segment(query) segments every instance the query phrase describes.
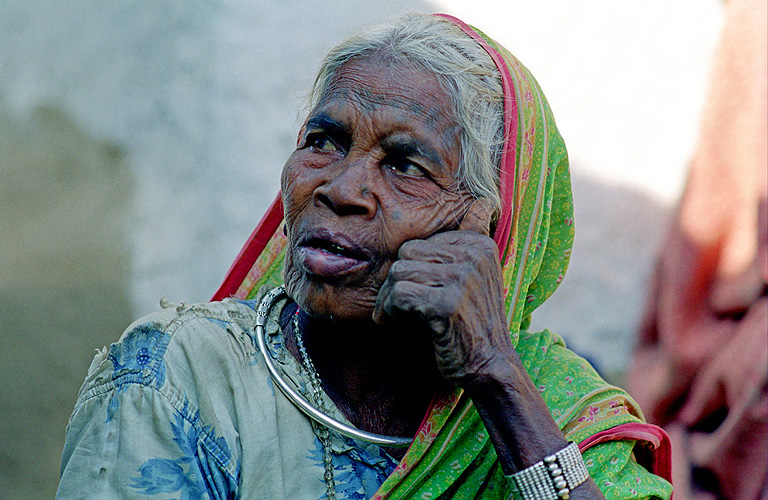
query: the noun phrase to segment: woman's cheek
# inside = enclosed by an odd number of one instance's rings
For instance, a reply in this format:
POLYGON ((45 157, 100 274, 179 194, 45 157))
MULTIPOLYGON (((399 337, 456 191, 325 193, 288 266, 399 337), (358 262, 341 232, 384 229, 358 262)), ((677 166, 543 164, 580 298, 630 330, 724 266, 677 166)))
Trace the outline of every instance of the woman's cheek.
POLYGON ((283 170, 281 177, 281 193, 284 210, 284 217, 286 221, 286 225, 289 231, 291 225, 303 208, 311 201, 313 194, 313 188, 311 180, 301 175, 301 169, 291 166, 286 166, 283 170))

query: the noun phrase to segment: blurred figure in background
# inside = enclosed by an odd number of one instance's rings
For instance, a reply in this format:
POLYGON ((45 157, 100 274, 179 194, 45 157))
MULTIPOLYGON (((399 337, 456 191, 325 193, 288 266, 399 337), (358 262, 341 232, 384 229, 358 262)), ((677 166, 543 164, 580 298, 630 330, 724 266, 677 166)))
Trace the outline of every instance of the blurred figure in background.
POLYGON ((768 399, 765 392, 768 367, 768 297, 767 209, 766 70, 767 15, 766 0, 730 0, 726 5, 725 23, 714 65, 698 143, 680 204, 660 255, 640 333, 639 343, 628 378, 629 389, 644 409, 650 421, 664 426, 672 437, 675 500, 719 498, 746 500, 768 498, 765 475, 768 468, 768 399))

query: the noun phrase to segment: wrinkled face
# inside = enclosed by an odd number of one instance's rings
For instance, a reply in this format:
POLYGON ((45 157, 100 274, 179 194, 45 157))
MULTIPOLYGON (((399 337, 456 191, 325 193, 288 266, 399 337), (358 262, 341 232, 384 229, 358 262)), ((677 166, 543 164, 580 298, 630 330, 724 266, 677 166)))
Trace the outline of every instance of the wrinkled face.
POLYGON ((347 62, 301 129, 297 148, 284 165, 281 181, 288 241, 285 265, 285 284, 290 295, 311 314, 343 319, 370 319, 379 289, 402 244, 408 240, 425 238, 437 232, 456 228, 471 201, 471 196, 461 190, 455 177, 460 159, 460 129, 453 117, 448 96, 432 74, 406 65, 391 66, 374 57, 347 62))

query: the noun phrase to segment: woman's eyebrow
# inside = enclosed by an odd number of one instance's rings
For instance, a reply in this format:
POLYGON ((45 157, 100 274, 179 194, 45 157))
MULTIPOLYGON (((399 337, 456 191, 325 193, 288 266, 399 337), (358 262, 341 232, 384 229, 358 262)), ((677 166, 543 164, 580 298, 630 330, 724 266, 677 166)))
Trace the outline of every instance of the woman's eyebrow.
POLYGON ((339 133, 347 135, 351 135, 351 128, 347 124, 332 118, 326 114, 321 112, 309 118, 306 125, 306 129, 318 129, 337 134, 339 133))

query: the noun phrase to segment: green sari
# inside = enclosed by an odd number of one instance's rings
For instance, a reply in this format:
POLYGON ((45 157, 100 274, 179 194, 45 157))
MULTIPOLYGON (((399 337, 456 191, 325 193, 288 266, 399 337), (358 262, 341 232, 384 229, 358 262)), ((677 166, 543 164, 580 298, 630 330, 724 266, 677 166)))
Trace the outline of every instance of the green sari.
MULTIPOLYGON (((624 391, 603 381, 588 363, 566 349, 562 339, 550 332, 527 333, 531 313, 553 293, 566 272, 574 236, 572 197, 567 152, 546 99, 531 73, 513 56, 482 33, 453 17, 441 15, 485 48, 501 73, 505 94, 505 124, 500 186, 503 207, 494 234, 503 271, 506 312, 510 335, 526 369, 566 438, 580 445, 589 473, 607 498, 670 498, 672 485, 656 475, 670 476, 668 437, 658 428, 644 423, 640 409, 624 391)), ((508 498, 512 491, 500 466, 486 430, 470 399, 460 389, 436 395, 406 455, 381 487, 373 499, 418 498, 508 498)), ((228 297, 253 298, 262 287, 278 286, 282 281, 285 238, 282 228, 282 205, 279 195, 244 247, 214 299, 228 297)))

